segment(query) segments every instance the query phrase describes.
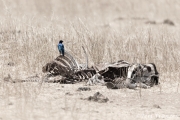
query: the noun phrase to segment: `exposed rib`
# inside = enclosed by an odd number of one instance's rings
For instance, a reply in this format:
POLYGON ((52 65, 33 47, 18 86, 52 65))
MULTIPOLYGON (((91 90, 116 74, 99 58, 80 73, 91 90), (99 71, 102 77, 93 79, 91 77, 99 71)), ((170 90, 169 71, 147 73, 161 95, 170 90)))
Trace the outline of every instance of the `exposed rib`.
POLYGON ((79 69, 79 66, 77 62, 70 53, 66 51, 65 54, 66 57, 69 58, 69 59, 73 64, 72 68, 79 69))

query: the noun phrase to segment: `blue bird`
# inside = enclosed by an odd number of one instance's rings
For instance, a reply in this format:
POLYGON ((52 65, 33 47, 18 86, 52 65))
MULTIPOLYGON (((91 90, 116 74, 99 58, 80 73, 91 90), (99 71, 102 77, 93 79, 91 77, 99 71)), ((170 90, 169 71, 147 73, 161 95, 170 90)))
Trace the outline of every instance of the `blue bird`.
POLYGON ((64 57, 64 50, 65 52, 63 42, 64 41, 60 40, 58 45, 58 49, 61 55, 62 54, 64 57))

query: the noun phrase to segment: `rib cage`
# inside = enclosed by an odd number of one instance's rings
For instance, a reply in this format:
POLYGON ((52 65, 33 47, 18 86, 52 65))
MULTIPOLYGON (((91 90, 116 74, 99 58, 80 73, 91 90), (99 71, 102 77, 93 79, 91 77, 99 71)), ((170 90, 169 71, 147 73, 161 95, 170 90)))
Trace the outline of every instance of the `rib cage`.
POLYGON ((70 53, 66 52, 65 53, 65 54, 70 60, 73 64, 74 69, 77 70, 79 69, 79 66, 77 62, 72 56, 70 53))
POLYGON ((56 58, 55 60, 58 61, 65 66, 69 68, 73 71, 80 69, 79 68, 79 66, 77 62, 72 56, 70 53, 67 52, 66 51, 64 56, 61 56, 61 55, 56 58))
POLYGON ((80 80, 84 80, 90 78, 96 74, 96 71, 93 69, 84 69, 86 70, 82 70, 75 72, 75 76, 77 76, 80 80))
POLYGON ((74 73, 75 78, 79 79, 80 80, 84 80, 90 78, 95 74, 96 74, 96 71, 93 69, 88 69, 88 58, 85 50, 84 47, 82 47, 86 56, 85 55, 86 59, 86 68, 82 70, 81 70, 79 65, 75 59, 74 59, 70 53, 66 52, 65 51, 65 56, 58 56, 55 60, 59 62, 59 64, 66 66, 66 67, 71 69, 74 73))
MULTIPOLYGON (((87 79, 91 77, 95 74, 96 74, 96 71, 93 69, 88 69, 88 68, 81 70, 83 69, 80 69, 79 65, 71 55, 67 52, 65 52, 65 56, 59 55, 61 56, 58 56, 55 60, 51 62, 46 64, 43 68, 43 72, 50 72, 51 75, 61 75, 70 79, 74 78, 75 79, 82 80, 87 79)), ((87 68, 87 63, 86 66, 87 68)))

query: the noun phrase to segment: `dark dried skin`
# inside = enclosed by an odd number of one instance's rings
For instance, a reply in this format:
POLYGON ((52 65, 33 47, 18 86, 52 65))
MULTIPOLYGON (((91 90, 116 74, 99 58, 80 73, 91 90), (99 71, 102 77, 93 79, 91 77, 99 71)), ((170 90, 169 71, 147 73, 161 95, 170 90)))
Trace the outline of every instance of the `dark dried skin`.
POLYGON ((71 78, 73 76, 75 69, 78 69, 78 66, 75 60, 74 59, 69 53, 65 52, 65 56, 61 56, 61 55, 59 56, 54 60, 46 64, 42 69, 42 70, 44 73, 48 72, 55 76, 56 75, 62 75, 60 76, 71 78))
POLYGON ((128 70, 127 72, 128 67, 118 67, 120 68, 114 67, 108 67, 108 68, 103 70, 99 72, 103 77, 104 75, 105 81, 106 82, 108 82, 115 79, 116 78, 121 77, 119 78, 123 77, 126 78, 127 76, 127 74, 128 70))
POLYGON ((90 78, 88 75, 89 72, 91 75, 92 76, 96 74, 96 71, 93 69, 88 69, 77 71, 75 72, 68 67, 65 66, 60 64, 60 63, 56 61, 52 61, 52 62, 46 64, 42 69, 43 72, 50 72, 52 76, 60 75, 69 79, 75 79, 80 80, 82 78, 86 79, 90 78))
POLYGON ((53 75, 61 75, 65 77, 65 76, 69 76, 72 72, 70 69, 70 68, 67 67, 62 65, 55 61, 54 61, 47 63, 42 69, 42 70, 45 74, 45 72, 49 72, 53 75))
MULTIPOLYGON (((73 81, 76 80, 81 81, 83 79, 87 79, 91 77, 95 74, 96 74, 96 71, 92 68, 90 68, 82 70, 78 70, 78 71, 76 70, 78 67, 77 63, 73 60, 71 59, 73 58, 69 58, 69 57, 66 53, 65 56, 58 56, 55 60, 48 63, 42 68, 42 70, 44 73, 48 72, 53 76, 60 75, 67 78, 68 79, 63 80, 63 83, 69 83, 69 81, 73 81), (91 76, 88 75, 90 74, 91 76)), ((70 57, 72 57, 71 55, 70 57)))

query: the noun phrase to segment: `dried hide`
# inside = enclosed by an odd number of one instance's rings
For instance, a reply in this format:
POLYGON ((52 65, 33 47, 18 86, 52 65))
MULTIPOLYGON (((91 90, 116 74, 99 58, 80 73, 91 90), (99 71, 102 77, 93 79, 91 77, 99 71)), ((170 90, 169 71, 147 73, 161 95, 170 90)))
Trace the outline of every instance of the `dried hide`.
POLYGON ((55 61, 58 61, 60 64, 65 66, 69 68, 74 71, 79 69, 79 66, 75 59, 69 54, 70 53, 65 52, 65 56, 63 56, 61 55, 56 58, 55 61))
POLYGON ((78 63, 75 60, 68 52, 65 52, 65 56, 59 55, 61 56, 59 56, 54 60, 46 64, 42 69, 42 70, 44 73, 47 72, 51 73, 51 75, 59 75, 69 77, 67 76, 72 76, 72 75, 76 69, 79 69, 78 63))
POLYGON ((123 77, 125 78, 127 77, 128 69, 128 67, 131 65, 127 62, 122 60, 120 61, 119 61, 115 63, 110 64, 106 64, 106 65, 102 67, 102 65, 97 65, 96 68, 95 66, 96 70, 100 70, 97 72, 104 77, 105 82, 109 82, 115 79, 116 78, 121 77, 119 78, 123 77))
POLYGON ((52 74, 50 75, 56 75, 67 76, 71 74, 72 72, 70 68, 65 66, 59 62, 54 60, 55 61, 52 61, 46 64, 42 69, 42 70, 44 73, 48 72, 52 74))

